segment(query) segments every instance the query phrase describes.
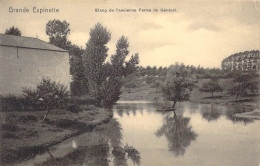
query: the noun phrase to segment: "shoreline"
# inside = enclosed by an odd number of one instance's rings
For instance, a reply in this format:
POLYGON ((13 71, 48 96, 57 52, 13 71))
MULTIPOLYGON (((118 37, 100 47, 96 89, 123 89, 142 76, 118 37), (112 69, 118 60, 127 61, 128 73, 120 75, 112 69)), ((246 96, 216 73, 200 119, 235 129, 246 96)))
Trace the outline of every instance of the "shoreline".
MULTIPOLYGON (((108 123, 113 116, 113 112, 102 109, 103 110, 99 109, 100 113, 92 122, 88 121, 80 116, 87 113, 79 113, 76 118, 74 116, 71 120, 77 119, 73 127, 69 126, 70 127, 57 127, 61 121, 69 120, 69 118, 64 119, 62 118, 58 120, 49 115, 51 120, 55 119, 57 121, 39 122, 35 122, 39 124, 38 125, 42 126, 41 130, 38 130, 39 134, 37 138, 32 136, 25 139, 18 139, 2 138, 1 143, 2 143, 1 148, 1 164, 4 165, 14 164, 28 160, 33 158, 37 155, 46 152, 51 147, 64 141, 68 139, 86 132, 90 132, 96 127, 103 124, 108 123), (53 128, 48 128, 49 123, 53 128), (46 125, 48 129, 44 129, 45 125, 46 125), (52 123, 57 122, 57 124, 52 123), (46 133, 46 138, 44 138, 46 133), (56 125, 55 127, 52 126, 56 125)), ((92 111, 85 111, 90 114, 92 111)), ((21 128, 22 125, 16 125, 21 128)))

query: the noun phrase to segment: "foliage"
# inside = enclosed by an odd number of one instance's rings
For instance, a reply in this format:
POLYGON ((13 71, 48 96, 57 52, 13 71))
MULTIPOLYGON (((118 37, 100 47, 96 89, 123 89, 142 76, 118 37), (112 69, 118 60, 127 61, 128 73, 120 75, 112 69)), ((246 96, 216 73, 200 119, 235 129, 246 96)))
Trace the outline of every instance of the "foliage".
POLYGON ((120 93, 121 95, 121 90, 122 84, 120 79, 118 78, 109 78, 103 83, 102 88, 101 94, 102 102, 102 106, 106 108, 113 106, 119 99, 120 93))
POLYGON ((163 84, 163 82, 161 80, 157 79, 152 83, 152 86, 150 87, 155 88, 160 88, 163 84))
POLYGON ((117 42, 116 46, 117 50, 116 49, 116 54, 111 56, 111 60, 112 68, 111 75, 112 73, 113 77, 122 77, 124 73, 125 68, 124 66, 125 62, 125 58, 126 58, 129 52, 128 50, 129 44, 126 37, 124 36, 122 36, 117 42))
POLYGON ((156 76, 165 77, 167 73, 167 67, 164 67, 164 68, 160 66, 158 69, 156 66, 152 67, 150 66, 146 66, 148 67, 139 67, 137 73, 138 71, 138 75, 143 76, 156 76))
POLYGON ((7 29, 6 29, 5 33, 6 35, 10 35, 21 36, 22 34, 20 30, 19 31, 18 27, 16 27, 12 26, 11 28, 7 29))
POLYGON ((211 77, 209 81, 205 83, 202 84, 202 89, 201 87, 200 91, 205 92, 210 92, 212 93, 212 97, 213 97, 213 93, 216 92, 222 92, 223 90, 224 89, 220 86, 218 78, 214 77, 211 77))
POLYGON ((127 76, 136 72, 138 68, 137 66, 139 63, 139 55, 140 54, 136 53, 135 54, 131 56, 130 60, 127 62, 126 63, 125 72, 125 76, 127 76))
POLYGON ((53 82, 49 79, 43 78, 42 80, 37 86, 35 90, 31 90, 30 88, 23 88, 23 92, 25 99, 29 102, 33 104, 34 108, 40 107, 41 108, 47 109, 49 111, 52 109, 66 106, 67 102, 68 102, 69 92, 67 91, 65 86, 59 83, 53 82))
POLYGON ((175 64, 177 65, 171 65, 168 70, 165 83, 163 84, 162 89, 163 94, 166 98, 167 99, 171 101, 175 101, 174 102, 173 108, 174 107, 176 102, 185 101, 189 100, 190 94, 191 91, 194 86, 194 79, 191 75, 189 70, 183 65, 181 65, 175 64))
POLYGON ((157 78, 153 76, 146 76, 145 79, 147 84, 150 85, 154 83, 155 81, 156 79, 157 81, 157 78))
POLYGON ((236 96, 236 102, 238 98, 238 96, 243 96, 248 94, 248 89, 251 93, 255 93, 258 89, 258 80, 257 82, 259 76, 254 72, 248 73, 244 73, 238 72, 240 73, 236 73, 236 75, 234 75, 233 81, 234 83, 232 87, 228 90, 228 93, 232 96, 236 96))
POLYGON ((70 24, 64 20, 65 21, 59 21, 61 20, 52 19, 54 20, 49 20, 47 24, 46 25, 46 33, 49 37, 50 43, 66 50, 68 50, 68 45, 70 45, 70 42, 68 40, 68 35, 70 34, 70 30, 69 26, 70 24))
POLYGON ((21 97, 18 97, 13 95, 9 95, 4 97, 2 96, 0 96, 0 110, 1 112, 8 111, 8 112, 11 111, 25 111, 30 109, 30 103, 28 103, 28 101, 21 97))
POLYGON ((80 48, 76 45, 71 45, 69 50, 70 60, 70 73, 72 77, 71 88, 71 92, 73 96, 80 96, 86 94, 88 91, 87 80, 85 76, 85 68, 83 63, 83 59, 82 55, 84 54, 84 50, 80 48))
POLYGON ((97 23, 94 28, 93 27, 90 31, 90 38, 86 45, 86 51, 84 57, 85 64, 84 64, 86 67, 85 71, 86 75, 85 76, 88 80, 89 90, 90 94, 95 98, 96 102, 96 103, 100 107, 102 98, 101 99, 102 90, 101 88, 103 83, 105 80, 104 63, 107 56, 107 53, 108 49, 106 45, 109 41, 111 39, 111 35, 109 31, 99 23, 97 23))
POLYGON ((139 85, 138 81, 138 77, 134 74, 132 74, 128 75, 128 76, 124 78, 123 83, 124 81, 124 87, 127 88, 128 88, 128 93, 132 92, 131 91, 131 88, 135 88, 138 87, 138 83, 139 85))

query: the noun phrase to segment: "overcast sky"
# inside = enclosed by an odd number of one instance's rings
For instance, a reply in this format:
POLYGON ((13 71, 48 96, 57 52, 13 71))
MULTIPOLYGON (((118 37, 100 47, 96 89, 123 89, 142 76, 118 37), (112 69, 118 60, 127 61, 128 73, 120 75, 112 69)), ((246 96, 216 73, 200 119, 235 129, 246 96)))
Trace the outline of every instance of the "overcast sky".
POLYGON ((120 1, 108 0, 103 1, 95 0, 64 0, 60 1, 50 0, 25 0, 21 1, 13 0, 0 0, 0 33, 5 33, 6 29, 14 25, 20 29, 23 36, 36 37, 48 42, 48 37, 45 33, 45 27, 47 22, 51 19, 56 19, 65 20, 70 23, 71 33, 69 38, 73 43, 85 48, 85 44, 88 40, 89 36, 89 30, 98 22, 102 23, 111 32, 112 36, 111 40, 108 45, 109 49, 109 55, 115 53, 115 46, 117 41, 120 36, 124 35, 128 37, 130 45, 129 49, 131 54, 138 52, 140 56, 140 64, 144 66, 167 66, 176 62, 184 63, 186 65, 191 65, 207 67, 220 67, 222 59, 234 53, 250 50, 259 50, 260 44, 260 1, 235 1, 219 0, 189 1, 183 0, 163 2, 158 0, 147 0, 149 1, 137 0, 120 1), (117 9, 136 9, 137 13, 113 13, 95 12, 96 7, 98 9, 117 9), (39 8, 54 8, 59 9, 59 13, 46 13, 40 14, 32 12, 33 5, 39 8), (139 8, 147 9, 162 8, 176 9, 178 12, 168 12, 164 13, 160 12, 138 12, 139 8), (18 8, 29 8, 31 13, 9 13, 9 7, 18 8))

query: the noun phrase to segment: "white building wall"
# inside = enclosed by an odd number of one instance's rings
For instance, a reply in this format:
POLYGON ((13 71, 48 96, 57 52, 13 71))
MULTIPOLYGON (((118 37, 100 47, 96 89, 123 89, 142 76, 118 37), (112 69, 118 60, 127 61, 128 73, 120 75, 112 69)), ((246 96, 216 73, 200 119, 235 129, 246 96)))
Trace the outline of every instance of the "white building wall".
POLYGON ((65 85, 70 91, 70 73, 69 56, 67 52, 62 52, 45 50, 41 50, 25 48, 10 47, 4 46, 0 46, 0 95, 5 96, 11 94, 19 96, 22 95, 22 87, 28 87, 35 88, 38 83, 44 78, 49 78, 53 81, 59 82, 65 85))

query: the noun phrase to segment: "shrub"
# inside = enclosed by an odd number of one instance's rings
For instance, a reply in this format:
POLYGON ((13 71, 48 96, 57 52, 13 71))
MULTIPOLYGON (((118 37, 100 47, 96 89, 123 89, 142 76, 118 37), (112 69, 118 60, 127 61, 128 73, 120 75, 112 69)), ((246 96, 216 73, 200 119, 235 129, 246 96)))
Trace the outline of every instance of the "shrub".
POLYGON ((5 97, 2 97, 1 95, 0 100, 0 111, 22 111, 29 110, 30 108, 29 106, 30 104, 27 100, 21 97, 18 97, 13 95, 9 95, 5 97))
POLYGON ((110 79, 106 80, 102 87, 101 95, 102 101, 102 103, 101 101, 103 107, 107 108, 112 106, 118 101, 120 97, 122 84, 120 80, 115 78, 110 79))
POLYGON ((38 107, 41 108, 48 110, 47 114, 46 114, 44 119, 46 118, 51 109, 58 108, 65 108, 67 105, 69 96, 69 92, 67 91, 65 86, 59 83, 54 82, 49 79, 47 79, 43 78, 42 80, 37 86, 35 90, 31 90, 30 88, 23 88, 23 92, 26 100, 32 103, 33 107, 36 108, 38 107))

